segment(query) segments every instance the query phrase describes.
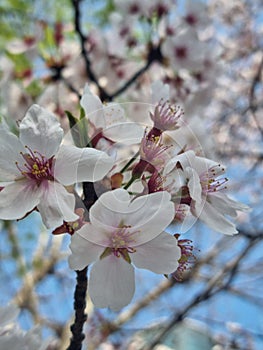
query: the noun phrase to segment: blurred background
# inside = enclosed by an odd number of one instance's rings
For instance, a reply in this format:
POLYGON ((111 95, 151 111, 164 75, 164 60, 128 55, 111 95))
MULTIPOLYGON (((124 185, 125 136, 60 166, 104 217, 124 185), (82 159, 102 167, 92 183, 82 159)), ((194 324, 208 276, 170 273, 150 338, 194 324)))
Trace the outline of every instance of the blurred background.
MULTIPOLYGON (((170 228, 181 234, 180 238, 192 240, 193 256, 181 281, 167 279, 142 270, 136 270, 136 293, 131 304, 119 313, 93 308, 91 302, 87 301, 88 320, 85 327, 86 339, 83 349, 131 349, 222 350, 226 349, 261 350, 263 345, 263 253, 263 176, 262 162, 263 158, 263 88, 262 79, 263 57, 263 0, 209 0, 205 1, 169 0, 59 0, 2 0, 0 6, 0 114, 16 134, 19 122, 32 104, 37 103, 51 111, 58 117, 66 133, 70 129, 65 110, 79 116, 79 102, 85 82, 104 102, 115 101, 123 103, 128 117, 133 121, 147 122, 148 115, 145 111, 145 103, 151 104, 151 85, 155 80, 170 84, 170 100, 184 108, 185 127, 171 135, 179 145, 190 144, 197 152, 227 166, 228 189, 234 199, 242 201, 252 208, 251 213, 241 213, 236 220, 240 235, 230 237, 214 232, 199 222, 190 228, 180 225, 170 228)), ((26 330, 37 324, 41 326, 43 339, 53 338, 49 349, 65 349, 69 342, 73 311, 73 296, 75 284, 75 274, 68 266, 70 235, 54 236, 43 227, 37 212, 18 222, 0 221, 1 234, 0 247, 0 306, 15 302, 21 309, 19 320, 22 328, 26 330)))

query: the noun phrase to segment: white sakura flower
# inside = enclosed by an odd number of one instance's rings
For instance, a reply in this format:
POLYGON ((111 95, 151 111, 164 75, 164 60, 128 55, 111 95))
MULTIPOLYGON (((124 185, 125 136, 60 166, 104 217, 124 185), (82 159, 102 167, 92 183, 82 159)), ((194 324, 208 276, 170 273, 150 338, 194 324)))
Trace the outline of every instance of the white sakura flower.
POLYGON ((170 96, 170 89, 168 84, 164 84, 160 81, 155 81, 152 85, 152 101, 155 105, 154 112, 150 112, 150 116, 154 124, 152 132, 154 134, 157 136, 159 134, 163 131, 170 130, 175 130, 179 128, 178 122, 180 118, 184 113, 181 107, 172 105, 169 100, 170 96))
POLYGON ((231 235, 238 233, 235 224, 228 220, 226 216, 236 217, 238 211, 245 211, 249 210, 249 207, 241 203, 230 199, 222 190, 226 189, 225 184, 229 179, 220 176, 225 173, 225 167, 209 159, 196 156, 193 151, 188 151, 173 158, 167 165, 167 166, 163 174, 171 176, 174 170, 176 169, 177 173, 180 172, 181 189, 176 189, 181 191, 181 203, 189 205, 192 214, 204 222, 210 227, 216 231, 226 234, 231 235))
POLYGON ((92 127, 94 128, 93 132, 90 136, 93 147, 98 147, 98 142, 105 140, 110 143, 119 142, 129 144, 139 143, 143 135, 143 128, 139 125, 128 120, 125 115, 124 109, 117 103, 113 103, 103 104, 98 96, 94 95, 86 83, 80 103, 84 110, 92 127))
POLYGON ((133 263, 136 267, 150 270, 159 274, 168 274, 173 272, 177 269, 180 256, 180 250, 177 245, 177 240, 171 235, 163 231, 170 223, 174 216, 174 207, 168 192, 160 192, 139 197, 132 201, 128 192, 122 188, 104 193, 90 209, 90 223, 86 224, 72 236, 70 248, 73 254, 69 257, 69 266, 75 270, 81 270, 95 261, 90 273, 89 290, 91 299, 96 307, 109 307, 114 310, 118 310, 128 304, 132 299, 135 287, 133 263))
POLYGON ((112 160, 103 152, 94 149, 60 145, 63 137, 63 131, 54 115, 37 105, 33 105, 27 112, 19 127, 19 138, 4 127, 0 128, 0 186, 4 187, 0 193, 0 218, 10 220, 23 218, 26 214, 37 208, 41 215, 44 223, 48 228, 61 226, 64 221, 74 221, 79 218, 74 212, 75 200, 73 194, 68 193, 64 186, 72 185, 77 182, 101 180, 112 167, 112 160))

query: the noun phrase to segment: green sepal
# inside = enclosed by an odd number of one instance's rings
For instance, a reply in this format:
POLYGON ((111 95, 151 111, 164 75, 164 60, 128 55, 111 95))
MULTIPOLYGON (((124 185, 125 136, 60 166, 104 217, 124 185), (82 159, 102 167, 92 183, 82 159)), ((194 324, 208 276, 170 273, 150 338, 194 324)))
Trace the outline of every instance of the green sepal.
POLYGON ((131 260, 128 252, 125 248, 124 250, 123 248, 121 256, 123 257, 125 261, 126 261, 130 264, 131 264, 131 260))
POLYGON ((81 110, 79 119, 73 116, 71 112, 67 111, 65 111, 69 121, 70 129, 73 140, 76 146, 82 148, 91 146, 90 145, 90 143, 88 135, 88 129, 87 120, 85 117, 85 112, 81 112, 83 111, 81 110))
POLYGON ((107 247, 102 254, 101 253, 100 259, 102 259, 112 254, 112 249, 109 247, 107 247))

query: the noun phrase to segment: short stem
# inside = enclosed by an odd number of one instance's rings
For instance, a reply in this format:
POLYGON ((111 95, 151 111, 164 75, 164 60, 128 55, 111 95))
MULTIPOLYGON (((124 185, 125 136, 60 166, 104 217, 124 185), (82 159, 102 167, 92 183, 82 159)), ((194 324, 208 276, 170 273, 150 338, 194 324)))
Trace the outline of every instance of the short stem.
POLYGON ((127 163, 120 171, 120 173, 123 173, 127 168, 128 170, 128 168, 137 158, 139 154, 139 150, 127 163))
POLYGON ((88 316, 85 314, 86 300, 86 294, 88 281, 87 276, 87 267, 80 271, 76 271, 77 275, 77 282, 74 295, 74 300, 75 318, 74 322, 70 327, 72 334, 72 336, 70 340, 70 344, 67 350, 81 350, 83 341, 86 335, 82 332, 83 330, 83 326, 88 316))
POLYGON ((128 189, 133 182, 138 178, 133 176, 130 178, 130 179, 123 188, 126 189, 128 189))

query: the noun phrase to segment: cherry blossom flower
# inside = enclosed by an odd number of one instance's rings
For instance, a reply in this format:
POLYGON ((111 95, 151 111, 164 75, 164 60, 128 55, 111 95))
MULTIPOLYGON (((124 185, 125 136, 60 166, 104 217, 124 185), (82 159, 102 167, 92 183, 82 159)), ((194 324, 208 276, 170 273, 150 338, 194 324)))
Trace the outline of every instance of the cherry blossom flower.
POLYGON ((78 216, 74 212, 75 200, 74 195, 68 192, 64 186, 68 186, 77 182, 101 180, 112 167, 112 160, 103 152, 88 148, 79 148, 68 145, 60 145, 63 137, 63 131, 54 115, 37 105, 33 105, 27 112, 19 127, 19 138, 4 127, 0 128, 1 143, 0 148, 0 186, 4 187, 0 193, 0 218, 10 220, 22 218, 36 208, 40 213, 47 228, 61 226, 64 221, 71 222, 77 220, 78 216))
POLYGON ((176 183, 174 191, 177 190, 181 197, 181 203, 186 204, 190 206, 191 213, 216 231, 226 234, 231 235, 238 233, 236 229, 235 224, 228 220, 226 216, 236 217, 238 211, 246 211, 250 208, 242 203, 231 199, 222 191, 226 189, 225 184, 229 179, 221 176, 225 173, 225 167, 209 159, 196 156, 193 151, 188 151, 175 157, 169 161, 164 172, 167 175, 172 176, 175 169, 180 178, 176 183))
POLYGON ((180 249, 177 244, 177 240, 171 235, 163 231, 173 219, 174 213, 174 208, 168 192, 160 192, 138 197, 132 201, 128 192, 123 189, 118 189, 102 194, 90 210, 90 223, 86 224, 72 236, 70 247, 72 253, 69 259, 70 267, 75 270, 81 270, 95 261, 90 273, 89 290, 91 299, 96 307, 109 307, 114 310, 118 310, 128 304, 133 296, 135 287, 133 263, 138 268, 147 269, 159 274, 168 274, 173 272, 177 269, 180 256, 180 249))
POLYGON ((125 115, 124 111, 120 104, 114 103, 103 104, 98 96, 94 95, 86 83, 80 103, 84 110, 93 130, 92 134, 90 136, 93 147, 99 147, 99 142, 105 140, 109 143, 120 142, 127 144, 139 143, 143 133, 143 128, 139 125, 128 120, 125 115))
POLYGON ((158 104, 156 106, 154 110, 154 113, 150 113, 150 116, 154 123, 154 128, 162 131, 169 130, 175 130, 179 128, 178 121, 178 120, 183 114, 181 107, 177 106, 173 106, 167 101, 160 100, 158 104))
POLYGON ((168 156, 167 150, 171 147, 162 144, 162 140, 161 136, 149 136, 146 129, 144 136, 141 141, 140 149, 139 150, 140 158, 139 162, 135 166, 132 171, 132 179, 136 179, 140 178, 145 171, 153 173, 157 170, 161 170, 167 160, 168 156))
POLYGON ((170 102, 170 90, 168 84, 164 84, 160 81, 155 81, 152 85, 152 102, 155 106, 153 112, 150 112, 150 117, 154 124, 152 128, 149 133, 148 138, 151 138, 151 136, 160 136, 163 131, 172 130, 176 130, 180 127, 179 122, 180 118, 183 116, 184 112, 180 106, 172 105, 170 102))

